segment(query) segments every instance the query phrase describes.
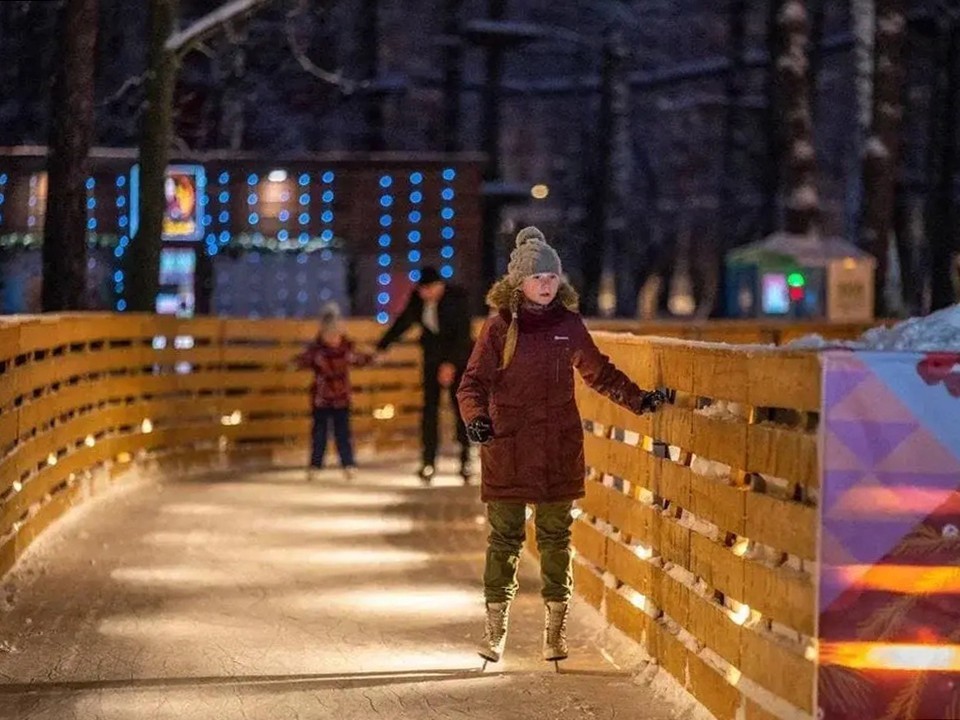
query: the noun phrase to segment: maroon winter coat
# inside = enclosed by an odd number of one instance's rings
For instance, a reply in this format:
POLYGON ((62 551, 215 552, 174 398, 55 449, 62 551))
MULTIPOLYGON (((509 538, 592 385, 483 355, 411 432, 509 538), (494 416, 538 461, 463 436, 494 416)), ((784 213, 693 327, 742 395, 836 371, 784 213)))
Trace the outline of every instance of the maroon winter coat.
POLYGON ((505 310, 485 321, 457 393, 461 416, 467 424, 479 416, 491 418, 495 438, 481 447, 482 480, 481 500, 532 503, 568 501, 583 497, 585 476, 582 421, 574 398, 574 367, 590 387, 624 405, 638 402, 643 392, 598 350, 579 314, 556 303, 543 310, 520 309, 518 318, 519 336, 514 356, 508 368, 499 370, 510 315, 505 310))
POLYGON ((353 341, 342 335, 338 344, 329 344, 323 339, 322 335, 318 335, 308 347, 294 359, 295 364, 302 369, 311 369, 314 373, 314 379, 311 390, 312 407, 316 409, 343 409, 351 407, 352 394, 349 372, 351 366, 363 366, 370 362, 371 356, 356 351, 353 341))

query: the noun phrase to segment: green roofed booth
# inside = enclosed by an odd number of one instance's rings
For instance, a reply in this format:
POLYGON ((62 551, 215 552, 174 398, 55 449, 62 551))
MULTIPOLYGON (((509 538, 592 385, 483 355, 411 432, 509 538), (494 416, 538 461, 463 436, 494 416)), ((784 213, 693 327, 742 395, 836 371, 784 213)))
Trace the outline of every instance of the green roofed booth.
POLYGON ((737 248, 726 255, 727 282, 726 299, 729 315, 743 318, 806 318, 845 322, 869 321, 873 320, 875 258, 846 240, 838 237, 825 238, 777 233, 755 243, 737 248))

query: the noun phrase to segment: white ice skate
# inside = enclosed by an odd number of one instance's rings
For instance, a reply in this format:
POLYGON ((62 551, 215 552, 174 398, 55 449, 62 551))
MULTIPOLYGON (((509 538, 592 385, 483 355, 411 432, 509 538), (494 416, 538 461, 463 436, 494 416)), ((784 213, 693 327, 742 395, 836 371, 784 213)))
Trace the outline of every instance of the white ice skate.
POLYGON ((568 603, 552 601, 547 601, 545 609, 545 624, 543 640, 543 660, 550 662, 554 662, 559 670, 558 661, 568 658, 568 649, 566 637, 566 625, 568 613, 568 603))
POLYGON ((508 625, 509 603, 486 603, 486 617, 484 635, 481 645, 478 650, 481 657, 487 662, 498 662, 501 658, 504 651, 508 625))

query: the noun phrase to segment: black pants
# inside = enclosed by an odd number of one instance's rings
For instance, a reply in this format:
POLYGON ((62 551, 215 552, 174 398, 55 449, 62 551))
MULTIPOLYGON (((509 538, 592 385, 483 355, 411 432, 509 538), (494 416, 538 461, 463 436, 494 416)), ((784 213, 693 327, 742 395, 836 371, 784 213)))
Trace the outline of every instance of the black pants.
POLYGON ((355 466, 350 425, 350 410, 346 408, 315 408, 313 412, 312 451, 311 465, 316 468, 322 468, 327 442, 329 424, 333 423, 334 436, 342 467, 351 467, 355 466))
MULTIPOLYGON (((421 428, 422 444, 422 461, 424 465, 435 465, 439 442, 438 433, 439 406, 442 390, 437 377, 440 364, 425 358, 423 383, 424 391, 421 428)), ((456 395, 464 368, 457 368, 454 380, 448 390, 456 423, 457 439, 461 447, 460 459, 462 463, 468 458, 469 444, 465 426, 460 416, 456 395)))

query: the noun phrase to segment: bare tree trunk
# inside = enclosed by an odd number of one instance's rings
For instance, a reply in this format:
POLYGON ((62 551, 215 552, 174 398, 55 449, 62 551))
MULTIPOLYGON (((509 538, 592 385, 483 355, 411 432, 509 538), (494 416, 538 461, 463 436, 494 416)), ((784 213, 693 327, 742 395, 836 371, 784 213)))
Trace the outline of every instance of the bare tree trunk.
POLYGON ((459 13, 464 0, 445 0, 444 34, 446 44, 444 48, 444 148, 446 152, 456 152, 461 150, 461 134, 463 75, 463 42, 460 32, 459 13))
MULTIPOLYGON (((854 39, 855 91, 857 115, 856 132, 854 136, 854 147, 855 157, 861 160, 864 156, 866 140, 871 130, 873 111, 874 52, 876 17, 875 0, 850 0, 850 18, 854 39)), ((848 195, 846 224, 852 236, 861 237, 862 208, 864 199, 862 163, 851 163, 848 178, 848 195)))
MULTIPOLYGON (((495 44, 486 48, 485 77, 481 98, 482 110, 481 131, 483 152, 486 156, 484 182, 493 182, 501 180, 500 140, 502 85, 504 66, 504 54, 501 45, 495 44)), ((500 226, 501 208, 498 201, 487 197, 483 207, 482 227, 481 266, 484 287, 491 285, 497 277, 497 238, 500 226)), ((504 20, 507 12, 507 0, 487 0, 488 20, 504 20)))
POLYGON ((777 19, 784 37, 783 53, 777 58, 777 74, 781 90, 787 134, 784 162, 787 172, 787 189, 785 228, 788 233, 805 235, 814 230, 819 215, 819 197, 816 178, 816 161, 810 105, 807 49, 809 23, 804 0, 785 0, 777 19))
POLYGON ((178 61, 175 53, 164 48, 175 27, 179 8, 179 0, 150 0, 148 23, 149 42, 147 56, 146 103, 140 149, 140 192, 139 225, 127 255, 129 265, 130 311, 155 312, 159 278, 159 266, 164 208, 164 182, 169 156, 173 122, 172 100, 176 79, 178 61))
POLYGON ((378 8, 379 0, 362 0, 359 26, 361 54, 361 77, 373 85, 366 92, 364 96, 365 138, 363 145, 364 150, 374 152, 383 150, 385 146, 384 139, 384 129, 383 98, 376 86, 380 73, 379 50, 379 17, 378 8))
POLYGON ((581 310, 586 316, 597 315, 599 311, 598 302, 601 278, 609 237, 611 205, 610 198, 613 181, 612 170, 614 148, 616 93, 617 78, 622 62, 622 48, 617 48, 615 35, 611 33, 605 38, 602 61, 599 116, 597 121, 594 178, 588 202, 587 219, 587 239, 582 248, 581 268, 583 275, 581 310))
POLYGON ((865 196, 862 246, 871 248, 877 260, 875 306, 877 316, 884 316, 888 310, 885 295, 890 236, 892 230, 899 161, 901 120, 903 115, 902 95, 904 78, 903 56, 906 28, 906 20, 903 0, 878 0, 876 10, 875 68, 872 129, 866 143, 863 162, 865 196))
POLYGON ((822 48, 826 19, 826 0, 810 0, 811 4, 810 15, 810 32, 808 52, 810 59, 809 81, 811 100, 811 111, 813 118, 817 117, 819 79, 824 54, 822 48))
POLYGON ((67 0, 61 12, 59 34, 59 60, 54 80, 51 127, 48 156, 48 194, 42 254, 43 266, 42 307, 44 311, 78 310, 85 307, 87 256, 87 198, 88 156, 94 133, 94 72, 95 52, 98 30, 98 0, 67 0))
POLYGON ((931 129, 930 154, 931 165, 929 173, 933 185, 928 196, 926 232, 930 249, 931 293, 931 311, 941 309, 957 302, 951 278, 951 266, 957 247, 957 236, 954 228, 955 210, 953 199, 953 176, 958 168, 958 149, 956 135, 957 112, 960 89, 960 73, 957 68, 960 57, 960 22, 945 14, 938 21, 939 37, 936 67, 937 75, 932 106, 934 113, 931 129))
POLYGON ((628 234, 628 215, 631 202, 631 190, 633 175, 633 161, 631 109, 631 91, 627 70, 628 54, 622 31, 616 27, 610 32, 608 40, 613 72, 611 94, 611 144, 608 191, 605 233, 618 261, 615 284, 616 292, 616 315, 620 317, 635 317, 638 293, 635 275, 636 258, 641 249, 638 245, 642 240, 632 232, 628 234))
POLYGON ((738 188, 742 187, 743 177, 740 173, 744 154, 744 142, 742 138, 746 126, 741 108, 744 91, 747 0, 732 0, 729 11, 729 42, 728 57, 730 65, 725 84, 726 116, 724 126, 722 165, 719 193, 719 212, 721 220, 715 251, 714 265, 714 278, 711 284, 712 291, 705 300, 705 312, 714 316, 724 316, 730 312, 725 306, 724 290, 726 285, 725 260, 727 251, 739 245, 742 239, 740 230, 741 216, 737 195, 738 188))
POLYGON ((768 235, 776 231, 779 225, 779 200, 782 181, 781 161, 783 156, 784 134, 780 121, 783 99, 775 60, 782 55, 784 44, 783 34, 778 19, 785 0, 768 0, 767 35, 767 50, 771 61, 765 82, 766 106, 764 121, 766 140, 766 156, 764 166, 764 200, 762 214, 763 235, 768 235))

